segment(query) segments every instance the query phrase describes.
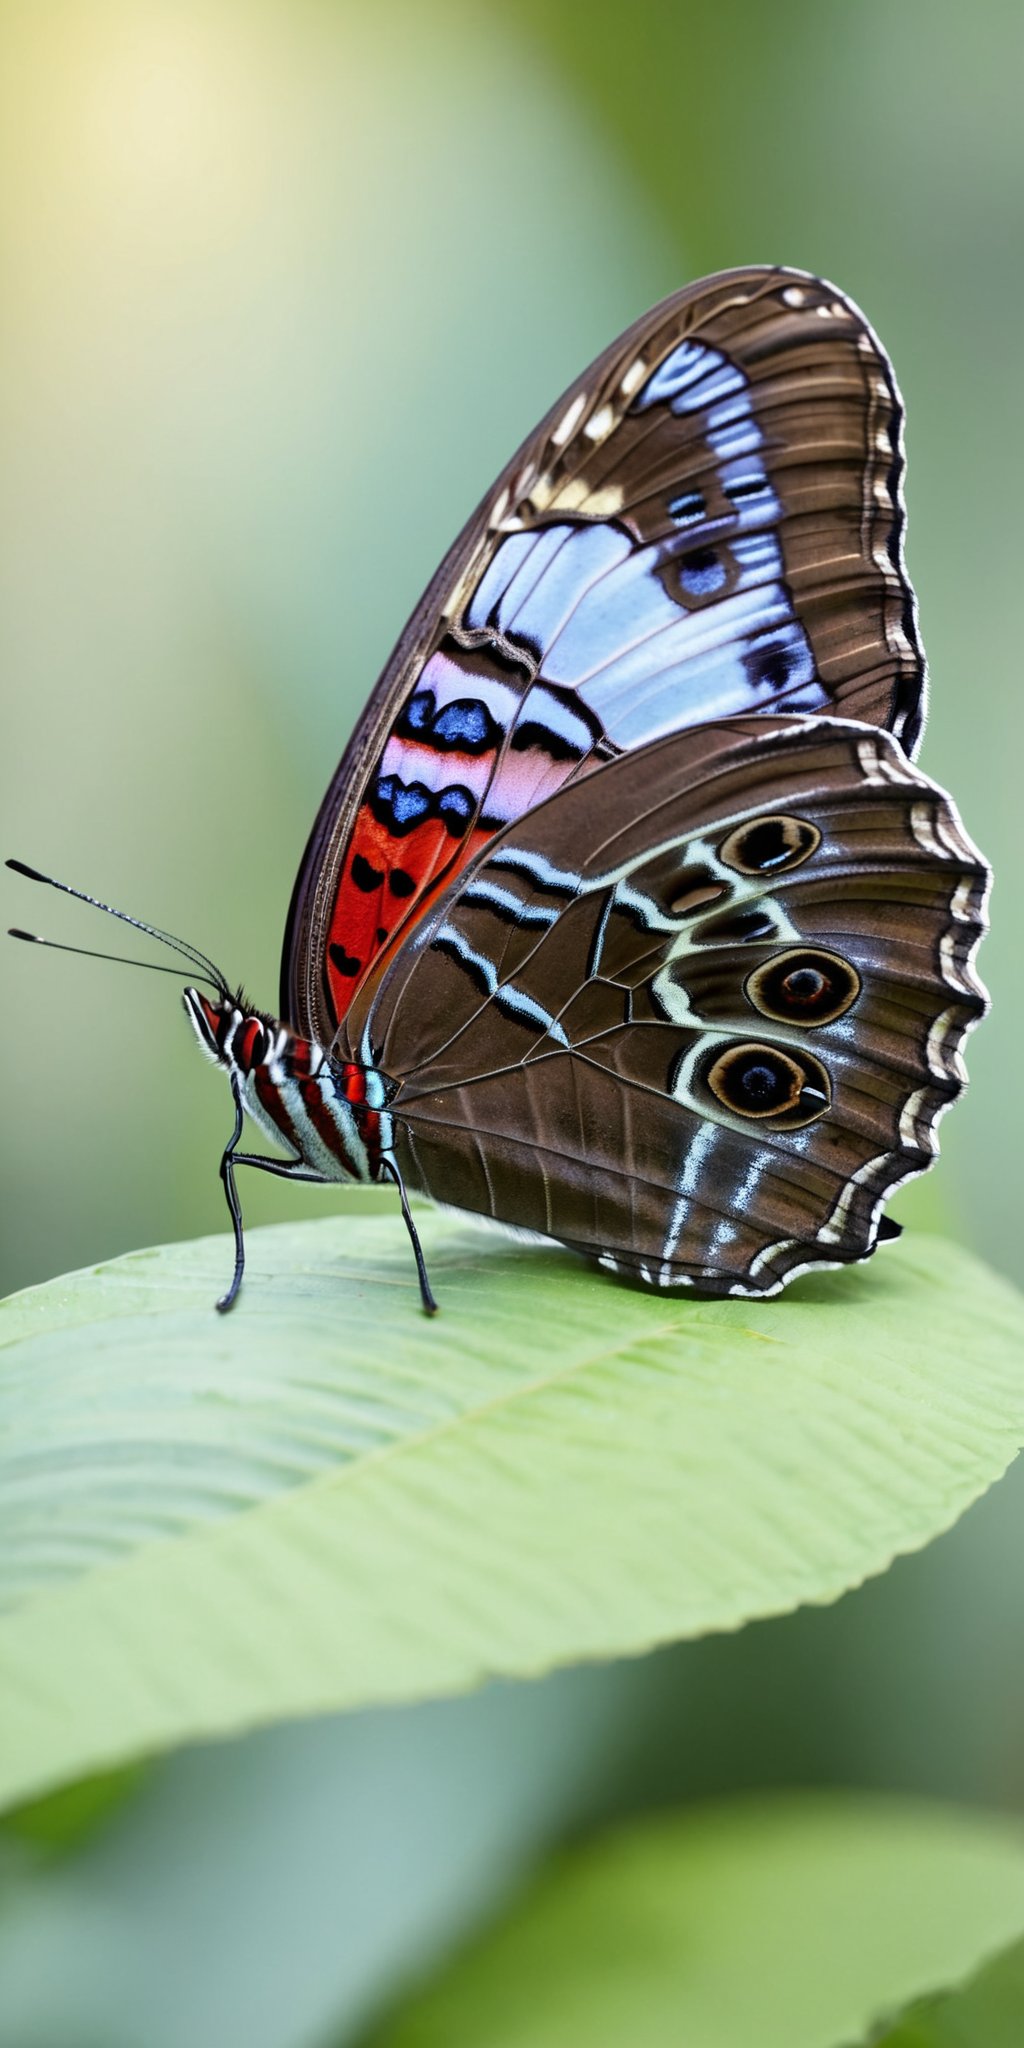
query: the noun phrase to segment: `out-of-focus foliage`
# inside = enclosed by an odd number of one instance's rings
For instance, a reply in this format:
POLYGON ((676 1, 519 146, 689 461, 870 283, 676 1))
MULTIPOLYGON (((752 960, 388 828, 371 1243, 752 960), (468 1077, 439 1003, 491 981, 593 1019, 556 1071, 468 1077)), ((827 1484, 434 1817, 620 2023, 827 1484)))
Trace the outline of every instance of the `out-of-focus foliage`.
POLYGON ((226 1745, 194 1746, 144 1771, 134 1794, 90 1839, 77 1835, 58 1864, 48 1849, 65 1795, 56 1795, 0 1829, 0 1872, 5 1848, 14 1866, 0 1894, 0 2048, 222 2048, 233 2039, 248 2048, 286 2048, 356 2039, 407 1978, 420 1975, 522 1884, 539 1852, 581 1821, 622 1774, 646 1732, 644 1666, 635 1663, 564 1673, 532 1686, 506 1686, 401 1712, 356 1713, 266 1730, 226 1745), (47 1854, 29 1853, 45 1828, 47 1854))
POLYGON ((674 2048, 679 2042, 717 2048, 825 2048, 859 2041, 875 2020, 925 1986, 956 1984, 1000 1943, 1000 1928, 1014 1934, 1024 1913, 1024 1839, 990 1820, 892 1800, 805 1798, 726 1805, 632 1825, 556 1858, 515 1910, 373 2042, 384 2048, 592 2048, 592 2043, 629 2043, 631 2048, 674 2048))
POLYGON ((389 1218, 348 1217, 346 1257, 337 1257, 330 1223, 282 1226, 253 1239, 246 1293, 226 1326, 210 1315, 221 1240, 141 1254, 12 1300, 2 1315, 11 1470, 29 1476, 8 1490, 0 1595, 0 1798, 11 1803, 60 1781, 193 1738, 304 1712, 445 1694, 494 1675, 532 1675, 585 1656, 615 1656, 837 1595, 941 1531, 1004 1469, 1024 1438, 1024 1313, 1016 1293, 941 1239, 898 1247, 866 1270, 797 1282, 781 1304, 672 1302, 594 1278, 566 1256, 501 1250, 459 1221, 425 1213, 421 1229, 443 1317, 421 1317, 409 1251, 389 1218), (973 1366, 970 1399, 961 1385, 967 1347, 973 1366), (538 1317, 550 1334, 538 1357, 538 1317))
POLYGON ((1024 2037, 1024 1942, 1019 1942, 987 1964, 962 1989, 923 1998, 891 2025, 884 2025, 873 2033, 867 2048, 1017 2048, 1024 2037))

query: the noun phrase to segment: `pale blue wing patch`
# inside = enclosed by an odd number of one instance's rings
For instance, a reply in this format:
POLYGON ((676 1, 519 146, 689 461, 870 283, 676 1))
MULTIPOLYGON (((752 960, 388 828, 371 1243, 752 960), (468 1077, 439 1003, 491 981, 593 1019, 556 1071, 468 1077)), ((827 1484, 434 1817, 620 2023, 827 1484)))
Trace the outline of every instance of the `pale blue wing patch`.
POLYGON ((603 522, 581 525, 559 522, 530 532, 510 535, 501 542, 466 611, 466 625, 473 630, 495 630, 533 648, 539 657, 555 638, 588 590, 611 569, 629 559, 635 545, 626 531, 603 522))
MULTIPOLYGON (((706 415, 695 431, 703 442, 720 511, 709 515, 706 487, 667 494, 665 506, 676 533, 643 546, 616 520, 560 521, 503 537, 464 615, 467 629, 497 633, 537 666, 537 682, 577 694, 614 747, 632 748, 680 726, 728 715, 782 709, 802 712, 829 709, 830 700, 786 585, 777 530, 784 512, 772 485, 747 377, 722 351, 686 339, 653 371, 631 406, 636 414, 664 404, 676 415, 706 415)), ((542 725, 546 712, 535 688, 527 692, 514 721, 542 725)))
POLYGON ((745 375, 717 350, 687 339, 679 344, 656 369, 634 402, 633 410, 641 412, 658 403, 668 403, 676 414, 704 409, 747 387, 745 375))
MULTIPOLYGON (((614 528, 601 525, 567 529, 523 605, 512 615, 496 600, 500 629, 531 644, 540 665, 539 681, 577 691, 615 746, 632 747, 686 722, 781 706, 802 711, 827 707, 828 695, 816 677, 809 641, 795 618, 781 574, 780 546, 771 531, 736 535, 732 540, 687 554, 682 542, 656 543, 639 550, 614 528), (716 603, 707 601, 730 580, 732 593, 716 603), (678 598, 671 594, 665 568, 673 569, 678 598)), ((536 692, 530 691, 519 710, 518 721, 545 716, 536 692)), ((491 569, 496 569, 504 551, 523 537, 514 535, 502 543, 491 569)), ((467 622, 476 623, 475 599, 467 622)))

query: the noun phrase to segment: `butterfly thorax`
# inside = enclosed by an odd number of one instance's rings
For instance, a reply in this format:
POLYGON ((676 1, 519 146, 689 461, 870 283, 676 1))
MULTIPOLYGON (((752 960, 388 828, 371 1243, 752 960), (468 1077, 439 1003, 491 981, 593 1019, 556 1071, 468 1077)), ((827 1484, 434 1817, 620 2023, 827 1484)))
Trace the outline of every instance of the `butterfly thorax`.
POLYGON ((252 1008, 241 995, 212 1002, 192 987, 184 991, 185 1008, 204 1054, 227 1072, 244 1109, 270 1138, 282 1145, 317 1178, 371 1182, 380 1178, 384 1154, 390 1149, 390 1121, 386 1107, 391 1091, 383 1076, 373 1069, 334 1058, 326 1048, 296 1033, 289 1025, 252 1008))

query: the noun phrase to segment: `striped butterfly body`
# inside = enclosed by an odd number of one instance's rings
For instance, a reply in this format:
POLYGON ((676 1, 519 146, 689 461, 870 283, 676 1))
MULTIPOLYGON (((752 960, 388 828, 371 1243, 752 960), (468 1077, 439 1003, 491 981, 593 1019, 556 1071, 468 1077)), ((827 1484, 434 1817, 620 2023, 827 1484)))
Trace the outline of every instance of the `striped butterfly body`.
POLYGON ((801 1270, 866 1258, 887 1234, 883 1200, 935 1157, 937 1120, 964 1085, 961 1042, 986 1005, 972 962, 984 924, 988 872, 946 795, 912 766, 923 722, 925 669, 902 551, 902 409, 889 361, 858 310, 831 286, 792 270, 753 268, 704 280, 655 308, 595 362, 516 454, 443 563, 388 663, 324 800, 297 879, 284 947, 280 1022, 251 1010, 204 958, 214 1000, 189 987, 185 1004, 203 1049, 229 1073, 237 1119, 222 1167, 236 1232, 235 1299, 244 1260, 235 1163, 305 1179, 394 1180, 414 1245, 425 1306, 433 1306, 405 1188, 566 1243, 641 1282, 714 1294, 772 1294, 801 1270), (275 1158, 239 1152, 244 1113, 280 1144, 275 1158))

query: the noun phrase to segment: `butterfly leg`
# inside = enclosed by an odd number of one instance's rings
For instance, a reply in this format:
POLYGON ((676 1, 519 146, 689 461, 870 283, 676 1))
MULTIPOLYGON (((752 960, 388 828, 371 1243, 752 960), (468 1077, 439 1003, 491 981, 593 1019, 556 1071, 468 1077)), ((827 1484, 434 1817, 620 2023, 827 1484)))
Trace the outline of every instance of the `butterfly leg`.
POLYGON ((292 1180, 302 1181, 318 1185, 335 1185, 326 1176, 302 1167, 301 1163, 245 1153, 233 1152, 234 1165, 243 1165, 292 1180))
POLYGON ((402 1214, 410 1239, 416 1263, 423 1309, 428 1315, 437 1313, 438 1305, 430 1286, 421 1245, 414 1221, 409 1206, 404 1181, 396 1162, 390 1157, 384 1157, 381 1163, 381 1169, 396 1186, 399 1192, 402 1214))
POLYGON ((224 1313, 231 1309, 237 1297, 244 1272, 244 1242, 242 1214, 234 1174, 234 1157, 243 1126, 243 1107, 240 1090, 236 1077, 232 1072, 230 1079, 235 1108, 235 1121, 233 1131, 223 1152, 219 1169, 232 1222, 235 1244, 235 1257, 233 1277, 229 1289, 216 1303, 217 1312, 224 1313))
MULTIPOLYGON (((235 1124, 221 1159, 220 1172, 231 1217, 235 1242, 235 1260, 232 1281, 227 1291, 216 1303, 217 1312, 225 1313, 233 1307, 241 1286, 245 1262, 242 1212, 235 1179, 235 1166, 244 1165, 288 1179, 324 1184, 324 1176, 307 1169, 299 1158, 293 1161, 239 1152, 237 1148, 243 1127, 244 1113, 240 1089, 236 1076, 232 1073, 231 1084, 235 1107, 235 1124)), ((382 1161, 382 1170, 398 1189, 403 1217, 414 1252, 423 1308, 427 1314, 436 1314, 438 1306, 430 1286, 421 1245, 408 1202, 404 1181, 396 1162, 388 1157, 382 1161)))
POLYGON ((237 1147, 243 1126, 244 1111, 237 1078, 232 1073, 231 1084, 235 1107, 235 1124, 221 1159, 220 1174, 225 1191, 235 1239, 235 1260, 232 1280, 228 1290, 216 1303, 217 1312, 225 1313, 232 1308, 240 1290, 245 1262, 242 1212, 233 1169, 238 1165, 245 1165, 288 1178, 321 1183, 323 1177, 304 1168, 301 1161, 281 1160, 238 1152, 237 1147))

